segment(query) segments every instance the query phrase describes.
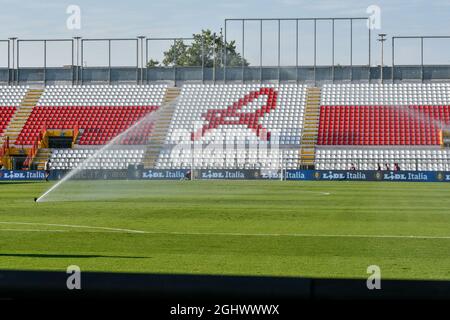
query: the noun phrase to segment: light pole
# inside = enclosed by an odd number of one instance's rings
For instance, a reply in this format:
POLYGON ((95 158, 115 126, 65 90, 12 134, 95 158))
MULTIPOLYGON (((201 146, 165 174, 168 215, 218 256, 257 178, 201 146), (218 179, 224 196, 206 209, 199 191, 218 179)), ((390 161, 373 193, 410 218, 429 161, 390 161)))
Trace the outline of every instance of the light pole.
MULTIPOLYGON (((144 63, 144 59, 146 60, 146 58, 144 58, 144 49, 145 36, 137 36, 137 37, 140 41, 141 54, 140 52, 141 60, 141 66, 140 77, 140 81, 139 83, 143 85, 144 83, 144 68, 146 67, 146 63, 148 63, 148 61, 145 61, 145 63, 144 63)), ((139 66, 139 61, 138 63, 138 68, 139 66)), ((139 53, 138 54, 139 56, 139 53)))
POLYGON ((13 78, 12 76, 12 81, 14 84, 16 80, 15 65, 15 48, 17 37, 12 37, 8 39, 12 42, 12 72, 13 78))
POLYGON ((75 62, 74 60, 75 66, 71 66, 74 68, 75 72, 75 82, 78 86, 80 78, 79 80, 80 75, 79 70, 80 49, 80 41, 81 37, 80 36, 77 36, 73 37, 75 44, 75 62))
POLYGON ((387 39, 386 38, 387 34, 382 33, 377 35, 380 37, 376 40, 380 42, 381 42, 381 65, 380 80, 381 85, 383 82, 383 77, 384 59, 384 43, 387 39))

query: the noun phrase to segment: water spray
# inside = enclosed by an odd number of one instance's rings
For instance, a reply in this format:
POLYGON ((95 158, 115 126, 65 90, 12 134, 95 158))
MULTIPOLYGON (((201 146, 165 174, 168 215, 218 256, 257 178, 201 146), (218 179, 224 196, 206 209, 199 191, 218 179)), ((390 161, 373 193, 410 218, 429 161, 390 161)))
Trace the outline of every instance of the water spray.
MULTIPOLYGON (((81 162, 78 166, 70 171, 64 178, 59 181, 39 197, 34 199, 36 203, 43 202, 47 196, 59 188, 63 184, 83 170, 86 170, 89 164, 99 160, 104 152, 112 147, 112 146, 119 145, 118 142, 129 134, 133 135, 133 130, 137 129, 142 125, 150 123, 155 123, 161 111, 160 107, 159 109, 150 113, 146 115, 126 130, 115 137, 107 144, 101 148, 96 151, 92 156, 87 158, 81 162)), ((151 139, 152 133, 150 135, 147 139, 151 139)), ((148 144, 148 140, 147 140, 146 144, 148 144)))

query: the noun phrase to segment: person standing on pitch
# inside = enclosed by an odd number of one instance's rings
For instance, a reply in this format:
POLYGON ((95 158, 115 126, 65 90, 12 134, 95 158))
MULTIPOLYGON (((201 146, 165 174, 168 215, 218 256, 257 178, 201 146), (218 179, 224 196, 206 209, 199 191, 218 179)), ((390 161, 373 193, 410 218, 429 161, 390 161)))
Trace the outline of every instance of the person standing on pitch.
POLYGON ((49 160, 47 161, 46 161, 44 166, 45 172, 46 182, 50 181, 49 180, 50 172, 51 165, 50 167, 51 161, 49 160))

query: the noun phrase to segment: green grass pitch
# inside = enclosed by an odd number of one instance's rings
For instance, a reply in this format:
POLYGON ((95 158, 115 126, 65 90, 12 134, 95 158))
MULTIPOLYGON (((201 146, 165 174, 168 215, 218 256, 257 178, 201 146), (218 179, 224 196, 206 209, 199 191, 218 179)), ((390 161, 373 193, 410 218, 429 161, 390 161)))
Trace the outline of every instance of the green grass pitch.
POLYGON ((0 269, 25 270, 54 270, 65 271, 68 265, 79 265, 82 271, 254 275, 286 276, 328 278, 367 278, 367 266, 379 265, 384 279, 450 279, 450 184, 354 182, 211 181, 175 182, 164 181, 98 181, 94 182, 74 182, 64 191, 68 201, 34 203, 33 198, 43 193, 51 185, 44 183, 0 183, 0 269), (81 201, 85 195, 91 195, 92 199, 81 201))

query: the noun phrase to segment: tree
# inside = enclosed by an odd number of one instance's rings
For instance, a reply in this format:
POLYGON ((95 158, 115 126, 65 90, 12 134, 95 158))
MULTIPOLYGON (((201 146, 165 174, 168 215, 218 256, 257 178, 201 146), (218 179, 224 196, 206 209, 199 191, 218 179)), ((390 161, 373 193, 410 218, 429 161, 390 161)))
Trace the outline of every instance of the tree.
MULTIPOLYGON (((194 34, 192 44, 188 45, 182 40, 176 40, 172 45, 168 51, 164 52, 164 58, 162 62, 163 66, 202 66, 202 54, 205 67, 223 67, 225 63, 225 56, 224 43, 222 35, 218 35, 210 30, 202 30, 201 34, 194 34)), ((226 42, 226 65, 231 67, 236 66, 248 66, 249 64, 247 60, 242 58, 242 57, 236 50, 236 41, 226 42)), ((152 59, 147 63, 148 67, 152 67, 157 66, 156 61, 152 59)))
POLYGON ((160 65, 160 62, 156 60, 150 59, 151 60, 147 63, 147 67, 149 68, 152 67, 156 67, 160 65))

